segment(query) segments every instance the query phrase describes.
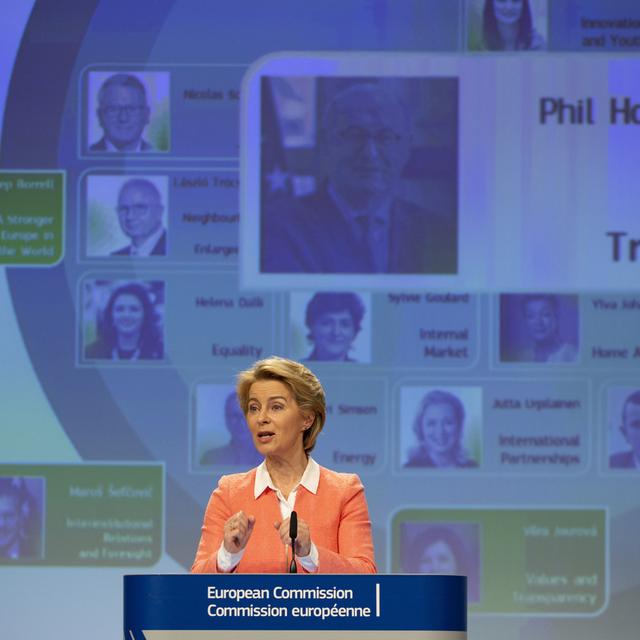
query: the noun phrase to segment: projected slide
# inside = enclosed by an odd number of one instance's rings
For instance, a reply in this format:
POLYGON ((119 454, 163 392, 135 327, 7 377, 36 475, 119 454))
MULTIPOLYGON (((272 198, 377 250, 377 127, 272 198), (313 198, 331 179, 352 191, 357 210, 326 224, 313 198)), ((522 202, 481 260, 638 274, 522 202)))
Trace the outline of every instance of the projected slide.
POLYGON ((3 417, 0 429, 0 561, 8 627, 14 637, 84 637, 86 626, 100 640, 120 634, 121 576, 126 573, 186 573, 193 561, 205 506, 220 476, 244 471, 260 463, 234 392, 235 375, 256 360, 275 354, 301 361, 316 373, 326 390, 328 418, 312 455, 321 465, 360 476, 367 494, 379 572, 467 574, 471 636, 480 640, 634 637, 640 588, 638 554, 640 455, 640 243, 638 157, 640 138, 640 14, 635 2, 594 0, 347 0, 343 2, 201 3, 185 0, 143 3, 34 0, 12 7, 0 76, 3 113, 0 154, 0 329, 3 417), (96 594, 70 621, 69 603, 88 593, 96 594))

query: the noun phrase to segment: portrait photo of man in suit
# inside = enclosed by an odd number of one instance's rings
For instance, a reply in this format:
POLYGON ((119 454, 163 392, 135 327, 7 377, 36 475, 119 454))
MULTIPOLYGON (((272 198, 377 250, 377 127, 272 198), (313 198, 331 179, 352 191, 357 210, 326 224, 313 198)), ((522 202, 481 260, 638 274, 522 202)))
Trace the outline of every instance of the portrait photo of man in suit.
POLYGON ((154 150, 154 146, 143 137, 144 130, 149 123, 151 112, 145 86, 141 80, 133 74, 118 73, 108 77, 99 88, 97 99, 98 103, 96 113, 103 134, 101 138, 90 145, 89 152, 145 152, 154 150))
POLYGON ((630 448, 629 450, 613 453, 609 459, 609 468, 614 469, 631 469, 640 470, 640 389, 628 395, 623 405, 619 429, 630 448))
POLYGON ((151 256, 166 256, 167 245, 166 230, 163 223, 164 207, 160 192, 155 184, 150 180, 143 178, 133 178, 126 181, 120 189, 116 208, 119 224, 122 231, 130 240, 129 244, 112 252, 111 255, 118 256, 146 257, 151 256))
MULTIPOLYGON (((325 97, 324 107, 317 106, 315 150, 317 164, 320 168, 313 191, 301 195, 292 192, 275 197, 268 193, 262 193, 261 256, 261 273, 357 273, 452 274, 457 272, 457 213, 455 209, 437 213, 424 206, 423 193, 413 198, 406 197, 403 180, 422 190, 427 181, 423 174, 428 163, 419 161, 425 145, 414 145, 414 118, 405 101, 407 80, 398 80, 395 84, 378 82, 376 78, 357 78, 348 84, 337 87, 332 96, 323 90, 323 77, 316 80, 318 94, 325 97)), ((277 125, 268 123, 263 109, 263 128, 277 125)), ((264 90, 262 100, 267 100, 271 95, 264 90)), ((448 175, 445 179, 455 183, 455 176, 448 175)), ((273 141, 275 137, 272 130, 269 137, 273 141)))

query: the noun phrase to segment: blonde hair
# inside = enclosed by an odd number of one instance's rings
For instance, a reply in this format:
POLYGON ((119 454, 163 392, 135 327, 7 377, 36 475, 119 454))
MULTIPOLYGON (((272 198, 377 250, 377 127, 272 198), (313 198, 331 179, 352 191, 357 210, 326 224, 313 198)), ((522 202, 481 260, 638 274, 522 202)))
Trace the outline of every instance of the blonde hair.
POLYGON ((317 438, 325 423, 326 417, 326 405, 325 394, 322 386, 315 374, 302 364, 298 362, 276 356, 273 356, 256 362, 248 369, 239 373, 237 377, 236 391, 242 411, 246 416, 248 409, 250 388, 256 382, 262 380, 275 380, 283 383, 290 389, 296 402, 301 410, 313 414, 314 419, 310 427, 303 432, 303 445, 305 453, 310 453, 314 448, 317 438))

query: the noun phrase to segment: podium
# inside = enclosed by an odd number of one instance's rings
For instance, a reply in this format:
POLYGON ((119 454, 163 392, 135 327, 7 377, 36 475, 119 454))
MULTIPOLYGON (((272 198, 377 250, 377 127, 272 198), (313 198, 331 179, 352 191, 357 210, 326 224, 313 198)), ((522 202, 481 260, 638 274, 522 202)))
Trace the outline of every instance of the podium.
POLYGON ((466 577, 434 575, 367 575, 233 574, 229 575, 200 574, 196 575, 129 575, 124 577, 124 640, 368 640, 408 640, 466 640, 466 577))

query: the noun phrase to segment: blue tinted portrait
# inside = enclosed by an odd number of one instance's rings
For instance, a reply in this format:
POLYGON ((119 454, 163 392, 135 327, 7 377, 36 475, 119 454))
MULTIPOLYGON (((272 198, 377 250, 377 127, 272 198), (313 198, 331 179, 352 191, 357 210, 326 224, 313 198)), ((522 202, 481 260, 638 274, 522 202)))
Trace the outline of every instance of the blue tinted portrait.
POLYGON ((9 560, 18 560, 26 558, 40 558, 43 554, 42 550, 43 540, 42 534, 44 498, 44 478, 0 477, 0 559, 9 560))
POLYGON ((469 18, 469 48, 473 50, 504 51, 537 51, 547 49, 547 44, 545 38, 547 9, 546 0, 469 0, 468 12, 469 18))
POLYGON ((314 295, 306 307, 305 322, 309 332, 306 336, 313 346, 312 350, 307 359, 319 361, 355 361, 348 355, 356 337, 360 331, 365 310, 364 304, 358 295, 351 293, 338 293, 322 292, 314 295))
MULTIPOLYGON (((321 104, 316 113, 316 137, 305 134, 312 147, 316 175, 310 180, 301 181, 302 164, 310 154, 299 149, 284 149, 288 139, 280 133, 281 114, 274 108, 267 108, 277 92, 284 92, 282 79, 264 78, 262 128, 268 129, 262 162, 265 177, 262 198, 262 272, 274 273, 457 273, 457 212, 455 206, 456 166, 451 160, 456 154, 456 127, 453 119, 441 128, 447 152, 441 160, 439 195, 422 192, 431 161, 437 162, 435 149, 431 160, 427 142, 416 143, 413 120, 420 116, 407 106, 413 97, 420 106, 434 92, 449 105, 448 117, 453 118, 457 110, 457 85, 454 79, 424 79, 383 81, 376 78, 348 79, 314 79, 321 104), (436 201, 448 201, 445 210, 434 211, 436 201), (271 179, 277 167, 281 179, 276 183, 271 179), (276 153, 268 145, 281 147, 284 153, 276 153), (406 184, 417 186, 411 191, 406 184)), ((307 104, 298 99, 297 109, 316 110, 316 103, 307 104)), ((289 90, 287 98, 273 104, 286 105, 294 100, 289 90)))
POLYGON ((578 359, 578 298, 574 295, 542 294, 506 294, 500 296, 500 359, 504 362, 571 363, 578 359))
POLYGON ((116 210, 120 227, 124 235, 131 239, 129 244, 112 252, 112 255, 143 257, 166 255, 166 231, 163 224, 164 206, 160 192, 152 181, 142 178, 132 178, 123 184, 118 195, 116 210))
POLYGON ((88 75, 88 98, 86 148, 92 154, 130 154, 168 152, 170 145, 170 78, 168 72, 117 72, 91 71, 88 75))
POLYGON ((611 454, 609 461, 609 468, 614 469, 631 469, 640 470, 640 389, 628 394, 624 400, 620 413, 616 416, 612 416, 612 422, 619 425, 619 432, 627 445, 625 449, 611 454))
POLYGON ((150 112, 145 85, 136 76, 129 74, 115 74, 107 79, 102 85, 98 93, 97 117, 104 134, 101 139, 91 144, 90 151, 95 152, 115 151, 128 152, 150 151, 154 148, 143 136, 144 129, 149 122, 150 112))

